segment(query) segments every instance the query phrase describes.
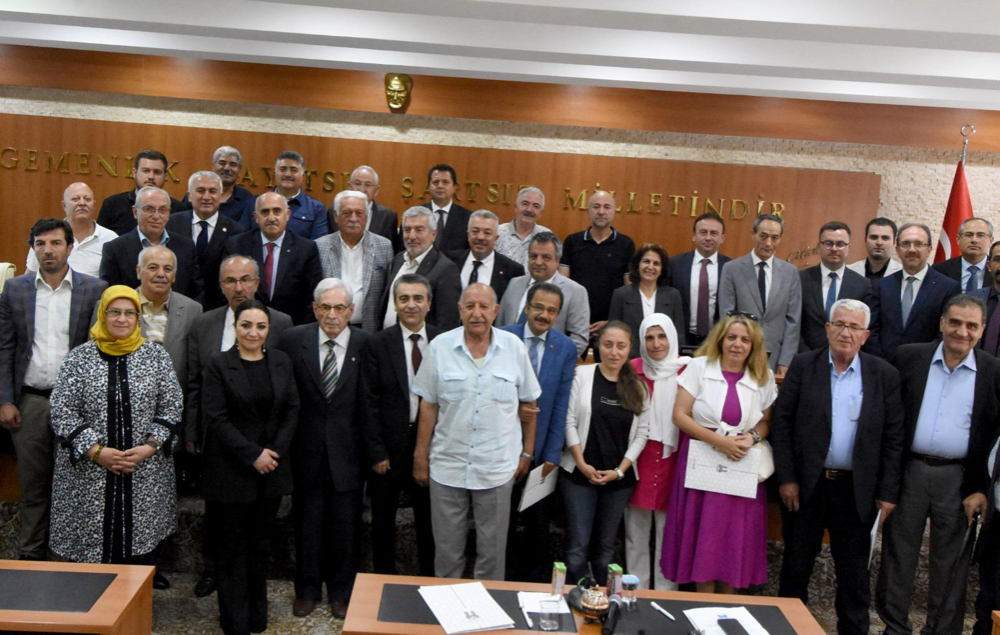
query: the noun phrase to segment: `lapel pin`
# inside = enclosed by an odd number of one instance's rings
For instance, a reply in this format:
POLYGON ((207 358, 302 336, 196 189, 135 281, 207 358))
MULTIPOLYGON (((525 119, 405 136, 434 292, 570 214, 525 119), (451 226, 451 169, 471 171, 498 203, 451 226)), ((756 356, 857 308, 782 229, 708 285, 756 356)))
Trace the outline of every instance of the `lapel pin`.
POLYGON ((351 360, 353 362, 355 361, 355 357, 352 357, 351 360))

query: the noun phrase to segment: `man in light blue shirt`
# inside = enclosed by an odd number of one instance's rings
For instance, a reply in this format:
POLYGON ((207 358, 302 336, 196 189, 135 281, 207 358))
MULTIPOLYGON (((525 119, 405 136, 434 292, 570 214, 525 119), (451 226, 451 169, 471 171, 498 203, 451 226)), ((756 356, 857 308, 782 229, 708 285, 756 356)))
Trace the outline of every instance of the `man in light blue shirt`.
POLYGON ((471 506, 477 533, 477 555, 474 573, 476 579, 503 580, 512 485, 529 471, 533 458, 535 430, 535 402, 542 393, 524 346, 517 336, 491 327, 499 307, 493 289, 479 282, 464 289, 459 306, 462 326, 439 336, 431 343, 410 390, 421 398, 413 475, 418 484, 430 487, 432 525, 435 543, 435 570, 437 577, 461 577, 465 568, 466 524, 471 506))

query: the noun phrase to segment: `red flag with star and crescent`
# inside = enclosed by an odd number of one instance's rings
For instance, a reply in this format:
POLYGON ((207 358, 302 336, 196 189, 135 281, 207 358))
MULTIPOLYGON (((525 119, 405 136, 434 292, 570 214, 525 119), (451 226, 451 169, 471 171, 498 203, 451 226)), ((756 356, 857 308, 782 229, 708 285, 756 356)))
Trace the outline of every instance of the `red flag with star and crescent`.
POLYGON ((938 263, 956 256, 960 254, 957 238, 960 226, 962 222, 973 217, 973 210, 963 164, 960 160, 958 164, 942 226, 934 259, 934 263, 938 263))

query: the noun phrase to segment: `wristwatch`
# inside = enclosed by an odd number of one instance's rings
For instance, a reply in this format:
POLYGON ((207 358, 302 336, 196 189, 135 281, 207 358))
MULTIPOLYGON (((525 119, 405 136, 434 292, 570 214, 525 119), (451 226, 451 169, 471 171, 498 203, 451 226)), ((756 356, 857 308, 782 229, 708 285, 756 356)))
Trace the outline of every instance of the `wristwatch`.
POLYGON ((618 480, 622 480, 624 479, 624 475, 622 471, 617 467, 613 469, 617 475, 618 480))
POLYGON ((528 459, 530 461, 534 460, 533 459, 533 455, 530 454, 526 452, 522 451, 520 454, 520 458, 528 459))
POLYGON ((753 438, 753 443, 754 445, 758 444, 761 440, 761 436, 759 432, 755 429, 752 429, 749 433, 753 438))

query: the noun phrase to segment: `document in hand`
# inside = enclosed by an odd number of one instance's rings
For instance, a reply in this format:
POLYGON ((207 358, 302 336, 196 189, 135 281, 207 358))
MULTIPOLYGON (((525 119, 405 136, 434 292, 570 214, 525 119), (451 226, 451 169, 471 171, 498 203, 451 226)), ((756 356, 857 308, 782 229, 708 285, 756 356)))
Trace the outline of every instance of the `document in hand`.
POLYGON ((423 586, 418 591, 436 618, 447 634, 473 632, 514 628, 514 622, 491 596, 480 581, 453 585, 423 586))
POLYGON ((518 513, 524 510, 548 496, 554 492, 557 485, 560 468, 557 467, 551 471, 547 477, 542 477, 544 463, 529 472, 520 503, 518 507, 518 513))
POLYGON ((751 452, 740 461, 733 461, 709 444, 698 440, 690 439, 684 486, 688 488, 750 498, 756 498, 761 452, 751 452))
POLYGON ((689 609, 682 612, 701 635, 726 635, 724 630, 718 623, 718 619, 736 619, 749 635, 768 635, 767 631, 761 625, 750 613, 745 607, 704 607, 706 608, 689 609))
POLYGON ((877 515, 870 534, 870 545, 868 563, 868 568, 870 569, 872 564, 878 531, 882 515, 882 510, 880 509, 877 515))

